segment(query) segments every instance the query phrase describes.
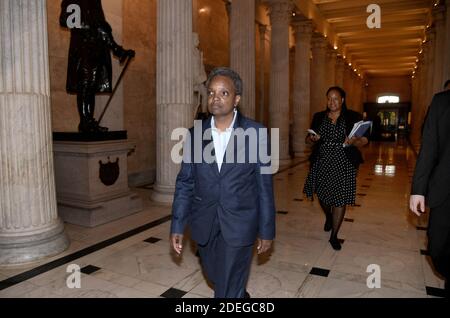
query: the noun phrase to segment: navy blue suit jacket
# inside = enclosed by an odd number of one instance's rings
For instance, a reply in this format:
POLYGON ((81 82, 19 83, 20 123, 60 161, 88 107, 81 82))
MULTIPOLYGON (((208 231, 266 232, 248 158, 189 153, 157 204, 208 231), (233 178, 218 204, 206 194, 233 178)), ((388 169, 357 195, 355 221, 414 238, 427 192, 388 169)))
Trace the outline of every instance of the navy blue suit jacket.
POLYGON ((176 182, 176 188, 172 210, 171 233, 183 234, 186 224, 190 226, 192 239, 203 246, 208 242, 214 220, 218 217, 223 238, 230 246, 245 246, 253 244, 257 237, 266 240, 272 240, 275 235, 275 212, 272 181, 272 174, 261 174, 261 168, 268 169, 270 162, 262 163, 258 154, 255 162, 249 149, 256 148, 259 154, 259 149, 267 146, 266 154, 270 154, 269 142, 266 134, 258 129, 265 128, 260 124, 244 117, 238 112, 236 116, 233 133, 230 138, 220 172, 215 159, 210 163, 202 155, 200 162, 195 162, 194 149, 203 151, 211 149, 210 153, 214 154, 214 144, 211 137, 211 117, 202 121, 202 132, 211 140, 198 140, 194 136, 194 128, 189 129, 190 137, 186 138, 183 150, 183 160, 176 182), (257 133, 256 145, 250 142, 251 138, 245 138, 245 143, 237 142, 236 129, 241 128, 246 131, 253 130, 257 133))

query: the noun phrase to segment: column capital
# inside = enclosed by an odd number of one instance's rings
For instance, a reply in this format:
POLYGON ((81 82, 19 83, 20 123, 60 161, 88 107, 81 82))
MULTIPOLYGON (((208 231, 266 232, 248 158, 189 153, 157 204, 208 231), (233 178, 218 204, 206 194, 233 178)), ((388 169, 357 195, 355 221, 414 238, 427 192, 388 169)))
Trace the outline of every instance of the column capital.
POLYGON ((340 55, 338 55, 336 61, 336 66, 340 68, 343 68, 345 64, 345 62, 342 56, 340 55))
POLYGON ((335 49, 332 47, 328 46, 327 49, 327 58, 331 59, 335 59, 337 57, 337 53, 335 49))
POLYGON ((292 26, 294 27, 295 31, 295 32, 303 34, 303 33, 312 35, 312 33, 314 30, 314 25, 312 20, 310 19, 305 18, 301 16, 297 16, 293 18, 292 19, 292 26))
POLYGON ((326 38, 319 33, 314 33, 312 37, 312 49, 315 50, 322 50, 325 52, 326 49, 328 45, 326 38))
POLYGON ((294 7, 292 0, 265 0, 264 3, 268 6, 270 19, 272 25, 275 23, 289 23, 290 20, 292 15, 292 11, 294 7))
POLYGON ((442 3, 438 5, 434 7, 433 6, 432 12, 433 20, 437 25, 439 24, 443 24, 445 19, 446 8, 444 4, 442 3))
POLYGON ((300 38, 301 39, 311 40, 312 34, 314 30, 314 25, 312 21, 312 20, 304 18, 305 17, 294 17, 292 20, 292 25, 294 29, 295 33, 295 36, 300 38))

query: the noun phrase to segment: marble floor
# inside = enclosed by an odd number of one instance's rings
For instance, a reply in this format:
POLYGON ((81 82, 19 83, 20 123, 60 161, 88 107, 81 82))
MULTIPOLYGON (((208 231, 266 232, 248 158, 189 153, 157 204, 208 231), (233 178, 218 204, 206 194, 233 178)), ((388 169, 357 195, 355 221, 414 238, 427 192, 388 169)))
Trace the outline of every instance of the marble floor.
MULTIPOLYGON (((329 234, 323 231, 324 216, 317 202, 306 201, 301 193, 308 166, 304 158, 296 159, 290 166, 282 168, 274 178, 277 214, 277 237, 270 255, 254 256, 248 287, 251 297, 272 298, 321 298, 338 297, 361 298, 416 298, 439 297, 443 294, 444 281, 433 272, 426 249, 426 215, 418 218, 407 209, 411 179, 415 163, 415 155, 405 141, 388 143, 372 143, 364 148, 365 163, 361 166, 358 177, 356 206, 348 208, 339 236, 343 240, 342 251, 334 251, 328 243, 329 234), (379 280, 373 280, 374 273, 379 273, 379 280)), ((151 185, 135 189, 144 200, 144 211, 95 228, 86 228, 66 223, 66 230, 71 241, 69 249, 62 254, 19 268, 0 268, 0 297, 76 297, 99 298, 184 297, 199 298, 212 297, 213 292, 205 280, 196 257, 194 244, 187 242, 182 258, 175 257, 169 245, 170 207, 154 203, 148 199, 151 189, 151 185), (81 267, 81 288, 68 288, 67 283, 70 274, 66 270, 71 263, 81 267)))

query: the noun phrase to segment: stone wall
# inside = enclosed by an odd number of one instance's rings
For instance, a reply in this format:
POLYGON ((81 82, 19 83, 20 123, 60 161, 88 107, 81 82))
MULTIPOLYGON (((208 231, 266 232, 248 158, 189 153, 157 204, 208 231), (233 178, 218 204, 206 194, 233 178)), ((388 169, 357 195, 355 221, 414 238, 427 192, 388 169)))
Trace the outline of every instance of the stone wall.
POLYGON ((128 132, 129 138, 136 141, 136 151, 128 159, 128 167, 131 185, 150 183, 154 181, 156 168, 156 4, 157 0, 124 0, 123 19, 124 46, 136 50, 136 56, 129 68, 124 78, 124 114, 125 128, 128 132))
POLYGON ((197 11, 193 13, 193 19, 196 19, 196 30, 199 35, 200 48, 204 56, 205 69, 207 73, 213 68, 217 66, 229 66, 229 27, 228 17, 224 1, 212 0, 197 0, 197 11))
POLYGON ((377 97, 381 94, 392 94, 400 96, 400 102, 411 102, 411 76, 402 76, 400 77, 368 77, 366 81, 368 83, 367 90, 367 102, 377 102, 377 97))

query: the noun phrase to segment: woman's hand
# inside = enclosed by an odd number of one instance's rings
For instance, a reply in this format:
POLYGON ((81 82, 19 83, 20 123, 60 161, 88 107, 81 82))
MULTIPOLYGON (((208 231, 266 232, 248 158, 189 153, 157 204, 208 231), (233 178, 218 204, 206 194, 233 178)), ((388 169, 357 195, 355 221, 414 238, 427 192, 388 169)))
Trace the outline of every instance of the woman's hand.
POLYGON ((348 145, 349 146, 351 145, 357 147, 361 147, 367 144, 368 143, 368 139, 365 137, 353 137, 349 139, 348 136, 345 140, 344 144, 348 145))
POLYGON ((320 135, 316 134, 308 134, 306 138, 306 142, 307 144, 311 144, 316 142, 320 139, 320 135))

